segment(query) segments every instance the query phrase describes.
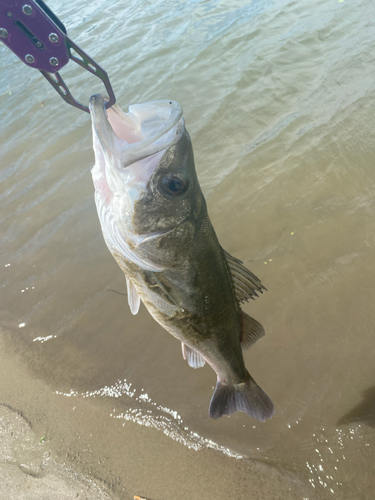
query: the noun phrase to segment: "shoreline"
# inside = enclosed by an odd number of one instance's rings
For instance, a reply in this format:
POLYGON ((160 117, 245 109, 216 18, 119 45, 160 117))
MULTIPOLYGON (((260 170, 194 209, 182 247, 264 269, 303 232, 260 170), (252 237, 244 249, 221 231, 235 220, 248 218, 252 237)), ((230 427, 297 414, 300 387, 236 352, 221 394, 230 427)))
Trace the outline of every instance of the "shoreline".
POLYGON ((78 498, 133 500, 135 495, 156 500, 197 500, 203 497, 207 500, 218 500, 230 498, 259 500, 265 498, 303 500, 302 485, 284 476, 275 468, 253 460, 231 458, 218 451, 207 449, 193 450, 173 440, 162 433, 130 422, 123 423, 109 417, 99 398, 94 401, 77 397, 73 400, 59 396, 42 380, 35 378, 17 350, 16 343, 10 344, 11 337, 0 330, 0 359, 1 373, 0 384, 2 420, 6 422, 5 435, 9 437, 0 444, 0 469, 7 468, 7 492, 17 487, 17 498, 44 498, 40 492, 47 494, 53 484, 60 490, 60 498, 72 498, 72 492, 81 487, 78 498), (25 438, 30 450, 18 459, 27 463, 28 453, 33 457, 34 476, 18 467, 8 467, 9 462, 3 457, 15 455, 19 449, 25 449, 24 442, 25 438), (26 488, 29 496, 21 497, 18 492, 26 488), (35 474, 35 460, 40 474, 35 474), (8 439, 12 432, 17 438, 8 439), (6 441, 9 451, 3 447, 6 441))

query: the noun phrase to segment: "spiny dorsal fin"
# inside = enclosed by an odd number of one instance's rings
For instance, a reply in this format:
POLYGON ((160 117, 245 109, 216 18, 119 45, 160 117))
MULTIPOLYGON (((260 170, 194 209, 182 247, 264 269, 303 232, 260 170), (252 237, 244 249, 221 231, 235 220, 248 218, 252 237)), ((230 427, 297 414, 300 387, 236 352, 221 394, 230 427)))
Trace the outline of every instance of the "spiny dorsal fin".
POLYGON ((223 251, 225 256, 230 270, 235 291, 236 296, 239 302, 248 301, 249 298, 254 299, 259 296, 257 292, 263 293, 263 290, 267 290, 258 278, 246 268, 240 260, 232 256, 224 250, 223 251))
POLYGON ((183 358, 188 362, 189 366, 193 367, 194 368, 199 368, 204 366, 205 362, 204 358, 197 352, 193 349, 181 342, 183 358))
POLYGON ((140 305, 140 297, 133 283, 126 276, 127 292, 128 298, 128 302, 132 314, 135 315, 138 313, 140 305))
POLYGON ((250 348, 257 340, 265 335, 264 327, 257 321, 242 311, 242 335, 240 343, 243 350, 250 348))

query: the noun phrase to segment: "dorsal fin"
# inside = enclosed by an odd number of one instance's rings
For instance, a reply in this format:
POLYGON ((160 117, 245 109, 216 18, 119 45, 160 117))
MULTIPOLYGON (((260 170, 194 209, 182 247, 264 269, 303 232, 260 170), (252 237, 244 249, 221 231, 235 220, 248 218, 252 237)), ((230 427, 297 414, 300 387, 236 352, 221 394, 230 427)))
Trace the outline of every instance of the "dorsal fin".
POLYGON ((196 351, 183 343, 181 343, 183 358, 188 361, 189 366, 193 367, 194 368, 199 368, 204 366, 205 362, 204 358, 196 351))
POLYGON ((263 327, 259 322, 242 311, 242 334, 240 343, 243 350, 250 348, 257 340, 265 335, 265 332, 263 327))
POLYGON ((248 301, 249 298, 254 299, 259 296, 257 292, 263 293, 263 290, 267 290, 258 278, 246 268, 240 260, 232 256, 227 251, 223 250, 226 259, 230 270, 235 291, 236 297, 239 302, 248 301))
POLYGON ((135 315, 138 313, 140 305, 140 297, 133 283, 126 276, 127 292, 128 298, 128 302, 132 314, 135 315))

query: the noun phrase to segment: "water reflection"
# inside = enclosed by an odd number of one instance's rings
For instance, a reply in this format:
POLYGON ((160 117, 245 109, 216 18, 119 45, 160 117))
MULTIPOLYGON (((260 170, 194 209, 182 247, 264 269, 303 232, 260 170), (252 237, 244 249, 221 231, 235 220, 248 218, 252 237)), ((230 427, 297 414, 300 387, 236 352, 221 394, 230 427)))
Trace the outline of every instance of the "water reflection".
MULTIPOLYGON (((94 162, 89 117, 64 104, 37 72, 33 72, 0 46, 1 158, 0 187, 0 327, 13 353, 23 357, 17 369, 27 368, 27 380, 45 383, 67 413, 60 439, 69 442, 73 418, 66 408, 70 397, 94 404, 105 414, 107 434, 118 425, 127 438, 142 428, 149 444, 165 431, 188 446, 206 448, 208 441, 231 453, 273 463, 281 471, 292 471, 303 485, 304 498, 372 499, 375 488, 374 464, 375 389, 373 385, 375 246, 375 79, 373 7, 368 1, 231 2, 222 0, 185 2, 167 1, 102 2, 100 7, 78 0, 72 3, 53 0, 49 2, 66 24, 71 36, 109 72, 120 106, 166 97, 180 101, 192 140, 199 179, 207 199, 210 216, 223 248, 246 263, 269 290, 245 310, 263 324, 267 335, 245 355, 249 370, 275 402, 276 415, 263 426, 240 414, 213 423, 206 414, 216 376, 209 369, 191 370, 181 358, 180 345, 157 325, 143 309, 133 318, 127 307, 125 280, 103 242, 94 204, 90 170, 94 162), (125 391, 130 380, 139 388, 131 398, 125 391)), ((87 97, 97 90, 78 71, 67 78, 73 94, 78 86, 87 97)), ((108 453, 113 470, 122 475, 122 463, 113 452, 119 445, 115 430, 108 453)), ((217 469, 207 481, 205 495, 209 497, 223 469, 217 469)), ((38 395, 31 386, 30 410, 39 422, 38 395)), ((204 464, 243 464, 243 460, 220 462, 221 452, 204 464)), ((46 413, 51 430, 58 422, 56 409, 46 413)), ((77 427, 83 432, 88 421, 83 409, 77 427)), ((95 422, 97 448, 102 448, 100 425, 95 422)), ((232 469, 231 486, 238 488, 237 470, 232 469)), ((9 387, 9 372, 3 372, 3 391, 9 387)), ((127 441, 118 453, 128 454, 127 441)), ((97 475, 110 476, 110 472, 99 469, 97 475)), ((20 402, 25 400, 25 391, 19 390, 20 402)), ((252 474, 244 485, 252 487, 252 474)), ((267 471, 263 485, 271 482, 267 471)))
POLYGON ((54 393, 67 397, 94 398, 98 397, 117 398, 127 396, 143 406, 142 407, 137 406, 118 413, 114 407, 109 415, 112 418, 132 422, 147 427, 151 427, 162 432, 169 437, 178 442, 188 447, 197 451, 203 448, 207 448, 217 450, 230 457, 239 459, 244 457, 225 447, 219 445, 210 439, 204 438, 195 432, 186 427, 181 416, 175 411, 153 401, 149 395, 142 389, 138 391, 139 395, 136 395, 137 390, 132 387, 133 383, 128 383, 125 379, 109 387, 105 386, 99 389, 82 393, 72 390, 67 393, 57 391, 54 393))

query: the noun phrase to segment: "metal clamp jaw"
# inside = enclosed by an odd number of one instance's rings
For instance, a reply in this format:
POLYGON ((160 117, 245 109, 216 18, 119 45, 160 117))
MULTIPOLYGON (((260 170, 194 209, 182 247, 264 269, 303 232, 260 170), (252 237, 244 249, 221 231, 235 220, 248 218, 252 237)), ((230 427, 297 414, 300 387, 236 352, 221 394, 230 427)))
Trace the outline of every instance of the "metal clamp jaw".
POLYGON ((104 84, 110 100, 106 103, 106 108, 111 107, 116 101, 108 76, 104 69, 92 59, 67 36, 67 32, 64 25, 42 0, 1 0, 0 7, 0 40, 7 45, 26 65, 38 69, 67 103, 89 113, 89 108, 75 99, 72 95, 58 71, 71 60, 99 78, 104 84))

